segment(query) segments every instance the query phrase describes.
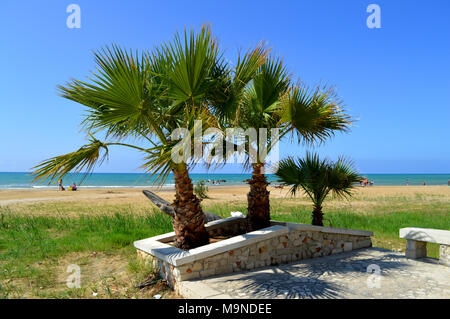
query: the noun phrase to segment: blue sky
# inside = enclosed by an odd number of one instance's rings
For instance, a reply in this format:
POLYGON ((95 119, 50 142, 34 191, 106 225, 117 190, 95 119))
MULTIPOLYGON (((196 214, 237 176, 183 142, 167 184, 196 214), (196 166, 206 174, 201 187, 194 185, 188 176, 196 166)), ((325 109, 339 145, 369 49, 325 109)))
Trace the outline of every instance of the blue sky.
MULTIPOLYGON (((315 150, 331 159, 343 154, 352 159, 361 173, 450 173, 450 4, 448 0, 435 1, 327 0, 303 1, 170 1, 99 1, 75 0, 17 1, 3 0, 0 10, 0 33, 3 47, 0 51, 1 89, 0 112, 0 171, 26 171, 43 159, 72 151, 85 143, 84 134, 80 132, 79 122, 83 113, 83 107, 57 96, 55 86, 73 78, 84 79, 94 67, 92 51, 108 44, 115 43, 134 49, 150 49, 159 43, 171 39, 175 31, 190 27, 198 28, 205 22, 210 23, 229 59, 233 62, 239 49, 245 49, 264 40, 282 57, 294 76, 311 85, 326 83, 335 86, 351 115, 358 119, 350 133, 337 135, 315 150), (81 29, 69 29, 66 25, 66 7, 73 2, 81 7, 81 29), (369 29, 366 25, 367 5, 377 3, 381 9, 381 29, 369 29)), ((111 150, 109 161, 95 172, 138 172, 140 154, 116 148, 111 150)), ((303 145, 283 143, 280 148, 281 155, 303 155, 306 149, 303 145)), ((239 166, 230 166, 219 172, 242 172, 239 166)))

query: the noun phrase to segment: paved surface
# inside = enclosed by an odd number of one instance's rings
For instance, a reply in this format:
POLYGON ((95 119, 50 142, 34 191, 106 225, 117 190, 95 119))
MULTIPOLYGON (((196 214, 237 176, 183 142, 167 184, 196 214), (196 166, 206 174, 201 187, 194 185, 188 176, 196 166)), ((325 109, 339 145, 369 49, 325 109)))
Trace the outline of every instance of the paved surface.
POLYGON ((276 267, 268 267, 250 271, 218 276, 200 280, 182 282, 179 292, 187 298, 326 298, 450 298, 450 267, 439 264, 438 260, 429 258, 416 260, 406 259, 403 253, 374 248, 368 248, 340 254, 301 261, 276 267), (366 270, 370 267, 375 271, 370 273, 366 270), (379 269, 379 275, 375 274, 379 269))

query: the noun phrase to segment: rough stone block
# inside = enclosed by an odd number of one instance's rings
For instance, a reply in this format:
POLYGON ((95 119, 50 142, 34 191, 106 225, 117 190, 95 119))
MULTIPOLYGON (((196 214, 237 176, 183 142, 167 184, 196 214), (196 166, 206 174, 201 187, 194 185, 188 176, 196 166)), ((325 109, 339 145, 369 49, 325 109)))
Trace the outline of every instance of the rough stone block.
POLYGON ((372 243, 370 238, 364 238, 366 239, 362 239, 355 243, 355 249, 370 247, 372 246, 372 243))
POLYGON ((204 264, 204 270, 212 269, 216 269, 219 265, 218 262, 212 261, 206 261, 204 264))
POLYGON ((297 240, 294 240, 292 244, 294 245, 292 246, 300 246, 302 243, 303 242, 299 239, 295 239, 297 240))
POLYGON ((353 243, 351 242, 344 242, 343 250, 346 252, 348 252, 352 250, 353 248, 353 243))
POLYGON ((224 274, 233 272, 233 266, 230 264, 226 265, 220 267, 216 270, 216 274, 224 274))
POLYGON ((440 263, 444 264, 445 265, 450 266, 450 246, 441 244, 440 247, 440 263))
POLYGON ((247 257, 249 256, 244 256, 240 255, 238 256, 236 256, 236 260, 241 262, 246 261, 250 259, 251 260, 252 258, 247 257))
POLYGON ((322 238, 322 237, 321 233, 317 232, 313 232, 312 235, 312 239, 318 241, 316 240, 321 240, 322 238))
POLYGON ((194 262, 191 269, 193 272, 203 270, 203 262, 201 261, 196 261, 198 262, 194 262))
POLYGON ((262 246, 258 248, 258 253, 261 254, 265 253, 267 250, 267 246, 265 245, 262 246))
POLYGON ((201 277, 200 276, 200 272, 197 271, 197 272, 188 273, 180 274, 178 278, 176 278, 177 281, 181 281, 193 279, 201 277))
POLYGON ((200 271, 200 277, 204 278, 207 277, 215 275, 216 271, 216 269, 206 269, 202 271, 200 271))
POLYGON ((230 264, 229 260, 228 260, 227 256, 224 256, 224 258, 218 262, 219 267, 220 267, 230 264))
POLYGON ((345 250, 343 248, 339 247, 335 248, 334 248, 331 253, 334 254, 341 253, 345 250))
POLYGON ((409 240, 408 238, 407 242, 405 256, 408 258, 416 259, 417 258, 422 258, 427 256, 426 243, 427 242, 423 242, 414 240, 409 240))

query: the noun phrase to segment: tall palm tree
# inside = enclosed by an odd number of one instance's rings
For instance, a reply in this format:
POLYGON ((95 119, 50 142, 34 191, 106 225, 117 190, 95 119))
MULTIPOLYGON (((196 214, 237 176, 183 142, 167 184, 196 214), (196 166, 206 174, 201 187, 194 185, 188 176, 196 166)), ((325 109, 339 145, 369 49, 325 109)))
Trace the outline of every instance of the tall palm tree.
MULTIPOLYGON (((201 120, 203 131, 211 127, 217 127, 211 105, 225 100, 227 94, 222 92, 226 83, 230 82, 230 69, 219 50, 218 43, 212 36, 210 26, 204 26, 199 33, 185 31, 184 40, 177 34, 172 42, 163 44, 150 53, 134 54, 115 46, 103 49, 95 53, 97 71, 86 81, 74 80, 58 88, 61 96, 86 106, 87 113, 82 123, 89 137, 89 143, 72 153, 54 157, 42 162, 34 167, 35 180, 47 180, 52 183, 70 172, 91 172, 96 164, 101 164, 108 155, 109 146, 122 146, 134 149, 144 154, 144 162, 142 166, 148 173, 157 175, 157 182, 162 183, 173 173, 176 193, 173 205, 175 211, 173 225, 176 236, 176 246, 183 249, 190 249, 209 243, 209 238, 204 226, 205 221, 199 199, 195 196, 189 170, 199 159, 193 156, 185 157, 183 161, 173 161, 172 152, 180 152, 177 145, 180 141, 172 138, 171 133, 178 128, 187 128, 189 133, 188 140, 192 140, 193 132, 199 128, 196 121, 201 120), (102 134, 105 141, 95 138, 96 134, 102 134)), ((260 48, 249 50, 238 66, 251 76, 259 65, 253 65, 251 57, 260 53, 260 48)))
MULTIPOLYGON (((259 143, 255 145, 257 156, 252 161, 248 155, 246 166, 251 166, 252 174, 248 196, 248 218, 250 229, 254 230, 270 226, 270 209, 268 183, 264 173, 267 156, 279 140, 285 137, 288 133, 300 143, 304 142, 308 143, 321 142, 330 137, 337 131, 346 131, 351 123, 351 119, 341 107, 341 102, 332 89, 324 87, 318 87, 311 90, 300 83, 293 85, 290 75, 280 59, 273 56, 268 56, 251 81, 245 87, 240 101, 236 106, 236 110, 232 113, 236 114, 235 121, 240 126, 244 128, 256 128, 259 143), (259 134, 259 128, 267 128, 267 139, 264 144, 260 144, 261 140, 259 134), (279 129, 278 137, 271 135, 271 129, 279 129)), ((245 151, 250 152, 250 145, 246 146, 245 151)))
POLYGON ((289 157, 280 161, 278 170, 276 174, 282 184, 291 186, 290 191, 294 196, 300 188, 309 196, 313 203, 312 221, 312 225, 323 226, 323 220, 322 205, 324 200, 330 193, 334 193, 338 197, 345 197, 350 196, 353 186, 360 181, 362 177, 355 171, 350 162, 342 158, 335 162, 325 160, 321 160, 317 154, 307 153, 304 159, 298 158, 296 159, 289 157))

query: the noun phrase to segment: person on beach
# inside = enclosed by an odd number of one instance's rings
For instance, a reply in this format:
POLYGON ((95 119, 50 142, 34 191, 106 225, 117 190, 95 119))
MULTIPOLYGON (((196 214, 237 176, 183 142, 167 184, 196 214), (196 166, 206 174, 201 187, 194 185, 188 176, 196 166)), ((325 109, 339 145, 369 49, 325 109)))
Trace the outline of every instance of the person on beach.
POLYGON ((64 191, 65 189, 62 184, 62 180, 61 178, 58 182, 59 188, 60 191, 64 191))
POLYGON ((74 182, 71 188, 72 191, 76 191, 77 190, 77 186, 76 186, 75 182, 74 182))

